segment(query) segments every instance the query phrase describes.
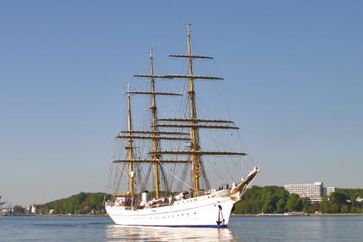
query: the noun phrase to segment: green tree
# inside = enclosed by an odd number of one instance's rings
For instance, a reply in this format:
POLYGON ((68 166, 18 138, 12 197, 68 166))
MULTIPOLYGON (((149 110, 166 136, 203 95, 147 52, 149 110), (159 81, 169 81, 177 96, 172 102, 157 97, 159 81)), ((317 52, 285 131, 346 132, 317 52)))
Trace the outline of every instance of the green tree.
POLYGON ((349 211, 349 207, 347 205, 347 195, 342 192, 333 192, 330 196, 329 200, 331 212, 333 213, 337 213, 341 212, 341 209, 343 205, 347 206, 344 208, 345 211, 349 211))
POLYGON ((103 193, 86 193, 82 192, 80 193, 64 199, 57 200, 44 204, 42 210, 44 214, 51 209, 54 209, 54 214, 86 214, 93 213, 100 214, 105 213, 102 202, 104 201, 104 198, 109 199, 111 195, 103 193))
POLYGON ((278 213, 282 213, 286 212, 285 210, 285 206, 286 202, 285 199, 281 198, 280 198, 276 204, 276 212, 278 213))
POLYGON ((19 205, 15 205, 12 210, 12 214, 15 215, 24 215, 25 213, 25 208, 23 208, 23 207, 19 205))
POLYGON ((283 187, 273 186, 268 186, 262 187, 254 186, 247 190, 243 197, 241 201, 237 203, 233 211, 234 213, 251 214, 255 214, 263 212, 266 213, 281 213, 285 211, 285 204, 288 199, 289 194, 283 187))
POLYGON ((331 211, 330 204, 328 200, 328 197, 323 197, 321 203, 321 212, 324 213, 330 213, 331 211))
POLYGON ((302 202, 303 212, 308 213, 312 213, 313 211, 313 206, 310 199, 308 198, 302 198, 302 202))
POLYGON ((286 206, 286 210, 290 212, 295 211, 302 211, 303 204, 302 201, 298 195, 293 193, 294 194, 290 194, 289 199, 287 201, 286 206))

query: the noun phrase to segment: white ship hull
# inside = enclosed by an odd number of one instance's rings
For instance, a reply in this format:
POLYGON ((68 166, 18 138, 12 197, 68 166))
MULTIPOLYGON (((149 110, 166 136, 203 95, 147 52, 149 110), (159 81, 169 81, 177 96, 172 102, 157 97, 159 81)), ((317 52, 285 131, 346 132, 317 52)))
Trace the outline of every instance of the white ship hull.
POLYGON ((246 190, 249 183, 252 181, 259 171, 258 167, 254 167, 252 171, 248 175, 245 180, 243 178, 237 186, 233 185, 231 189, 226 189, 217 191, 212 189, 208 194, 184 199, 179 199, 173 202, 172 204, 158 207, 148 207, 140 209, 133 209, 129 206, 123 206, 114 201, 110 202, 107 202, 105 207, 108 214, 114 222, 115 224, 127 226, 153 226, 176 227, 214 227, 218 228, 227 227, 229 222, 231 212, 234 205, 239 201, 246 190))
POLYGON ((106 205, 107 212, 115 224, 129 226, 154 226, 177 227, 227 227, 232 209, 235 202, 228 194, 229 190, 225 190, 212 195, 212 194, 176 201, 172 205, 152 208, 148 208, 132 210, 118 205, 106 205))

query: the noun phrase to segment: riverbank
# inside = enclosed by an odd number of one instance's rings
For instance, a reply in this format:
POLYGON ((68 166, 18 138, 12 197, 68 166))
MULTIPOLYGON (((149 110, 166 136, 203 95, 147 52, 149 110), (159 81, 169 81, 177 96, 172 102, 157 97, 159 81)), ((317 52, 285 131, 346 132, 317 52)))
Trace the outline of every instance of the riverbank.
POLYGON ((2 215, 2 217, 106 217, 109 215, 105 214, 44 214, 46 215, 38 214, 23 214, 21 215, 2 215))
POLYGON ((257 214, 233 214, 230 216, 237 217, 258 217, 262 216, 264 217, 273 216, 277 217, 276 216, 282 217, 287 216, 291 217, 292 216, 313 216, 320 217, 339 216, 363 216, 363 214, 361 213, 335 213, 325 214, 314 213, 310 214, 302 214, 304 215, 296 214, 257 214))

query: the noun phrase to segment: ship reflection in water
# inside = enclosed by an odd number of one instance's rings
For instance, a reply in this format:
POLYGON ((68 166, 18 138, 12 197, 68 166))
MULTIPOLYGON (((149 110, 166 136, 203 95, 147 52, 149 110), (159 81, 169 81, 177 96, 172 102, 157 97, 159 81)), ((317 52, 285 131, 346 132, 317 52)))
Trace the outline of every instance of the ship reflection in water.
POLYGON ((107 225, 106 228, 106 237, 108 241, 127 241, 131 240, 152 241, 170 241, 174 240, 178 241, 182 241, 186 240, 191 241, 240 241, 238 237, 228 228, 221 229, 211 228, 182 228, 160 227, 132 227, 116 225, 107 225))

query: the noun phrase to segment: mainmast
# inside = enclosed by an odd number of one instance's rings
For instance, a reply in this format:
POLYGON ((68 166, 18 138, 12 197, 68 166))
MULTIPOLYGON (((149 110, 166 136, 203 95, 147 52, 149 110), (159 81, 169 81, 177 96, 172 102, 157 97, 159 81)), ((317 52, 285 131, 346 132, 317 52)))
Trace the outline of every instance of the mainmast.
POLYGON ((193 178, 194 192, 197 196, 199 193, 200 187, 199 176, 200 178, 199 171, 199 156, 196 154, 199 149, 199 145, 198 130, 196 126, 196 121, 197 117, 195 97, 194 83, 193 72, 193 66, 191 48, 190 33, 191 35, 190 25, 187 25, 187 53, 188 73, 189 77, 188 82, 188 96, 190 112, 190 117, 192 121, 190 130, 191 140, 191 148, 193 152, 192 156, 193 178))
MULTIPOLYGON (((193 71, 193 59, 213 59, 212 57, 192 54, 191 45, 191 34, 190 25, 188 25, 187 34, 187 52, 184 54, 177 54, 169 55, 170 57, 183 58, 187 60, 188 71, 187 74, 166 74, 160 75, 154 74, 153 65, 153 57, 151 53, 151 74, 138 74, 133 76, 141 78, 147 78, 151 80, 151 90, 148 92, 130 92, 136 94, 151 95, 152 129, 150 133, 144 133, 152 136, 145 137, 138 136, 138 138, 151 138, 152 142, 151 160, 141 160, 137 162, 154 162, 155 182, 155 189, 158 193, 158 187, 159 177, 155 174, 158 174, 159 163, 167 162, 178 163, 190 162, 192 165, 192 182, 193 196, 198 196, 201 190, 200 181, 201 177, 205 178, 206 184, 208 187, 208 182, 203 165, 202 156, 242 156, 246 153, 226 151, 210 151, 201 149, 199 139, 199 129, 239 129, 235 126, 233 121, 217 119, 202 119, 198 118, 196 109, 195 90, 194 81, 206 81, 223 80, 223 78, 214 76, 202 75, 195 75, 193 71), (175 118, 157 118, 156 95, 177 95, 173 93, 155 92, 155 79, 163 79, 167 80, 180 79, 188 82, 188 104, 190 111, 188 118, 177 117, 175 118), (185 128, 189 129, 190 150, 160 150, 159 139, 180 140, 187 140, 183 133, 172 131, 159 131, 158 127, 165 129, 185 128), (191 161, 187 160, 175 160, 165 159, 161 160, 161 156, 168 156, 166 155, 181 156, 187 156, 191 158, 191 161), (165 136, 168 132, 172 136, 165 136)), ((120 137, 126 137, 121 135, 120 137)), ((118 162, 124 162, 121 160, 118 162)))
MULTIPOLYGON (((133 156, 133 151, 132 148, 129 152, 129 160, 114 160, 115 163, 121 162, 125 162, 140 163, 153 163, 154 171, 154 180, 155 198, 158 199, 160 195, 160 179, 159 164, 160 162, 169 163, 186 163, 190 161, 186 160, 161 160, 160 147, 160 140, 168 140, 172 141, 189 140, 188 133, 176 132, 159 132, 156 97, 159 96, 181 96, 181 94, 169 92, 164 92, 156 91, 155 84, 154 64, 153 47, 150 50, 150 74, 146 75, 150 78, 150 90, 146 91, 130 91, 129 89, 127 93, 129 102, 130 104, 130 95, 150 95, 151 125, 150 123, 151 131, 136 131, 132 129, 131 121, 131 108, 129 103, 129 124, 128 131, 121 131, 117 138, 126 139, 129 141, 129 147, 133 147, 132 143, 133 139, 146 139, 151 140, 152 148, 150 154, 152 159, 141 159, 135 160, 133 156)), ((133 164, 130 164, 130 169, 133 168, 133 164)), ((135 179, 130 176, 130 184, 131 184, 131 179, 135 179)), ((133 186, 131 190, 131 185, 130 186, 130 191, 134 189, 133 186)), ((131 169, 130 172, 131 175, 131 169)))
MULTIPOLYGON (((134 176, 134 153, 133 140, 131 135, 128 138, 128 146, 126 147, 128 150, 129 170, 129 190, 132 200, 134 197, 135 192, 134 183, 135 185, 134 176)), ((130 134, 132 133, 133 129, 132 122, 131 101, 131 97, 130 94, 127 95, 128 101, 128 130, 130 134)))
MULTIPOLYGON (((159 163, 160 155, 156 153, 159 151, 159 141, 157 138, 158 127, 157 124, 157 118, 158 120, 157 113, 156 99, 155 88, 155 79, 152 77, 150 79, 151 84, 150 88, 151 94, 151 104, 150 108, 152 116, 151 118, 152 138, 152 150, 155 154, 152 154, 152 158, 154 161, 154 176, 155 196, 157 200, 159 197, 159 163)), ((150 51, 150 73, 153 77, 154 73, 153 52, 153 48, 151 48, 150 51)))

